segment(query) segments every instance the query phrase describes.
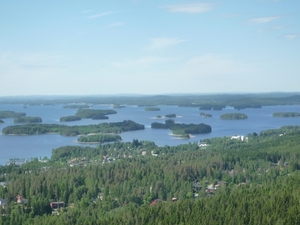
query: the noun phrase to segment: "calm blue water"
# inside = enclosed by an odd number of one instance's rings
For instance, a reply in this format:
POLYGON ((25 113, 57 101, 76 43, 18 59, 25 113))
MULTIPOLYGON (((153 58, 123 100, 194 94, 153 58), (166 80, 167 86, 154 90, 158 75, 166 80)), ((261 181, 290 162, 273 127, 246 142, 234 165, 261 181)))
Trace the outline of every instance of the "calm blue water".
MULTIPOLYGON (((246 135, 254 132, 258 133, 263 130, 278 128, 285 125, 300 125, 300 118, 275 118, 271 116, 275 112, 300 112, 300 106, 295 105, 281 106, 270 106, 259 109, 252 109, 236 110, 228 108, 221 111, 203 111, 203 112, 212 114, 212 118, 204 118, 199 116, 200 110, 196 108, 169 106, 159 106, 161 111, 145 111, 143 107, 128 106, 124 108, 115 109, 118 113, 113 115, 109 115, 109 120, 97 120, 85 119, 80 121, 68 122, 63 123, 59 122, 60 117, 65 116, 74 115, 78 109, 64 109, 63 105, 49 106, 28 106, 24 109, 22 105, 0 105, 0 111, 5 110, 11 110, 17 112, 26 112, 26 116, 37 116, 41 117, 44 123, 53 123, 71 125, 76 125, 97 124, 103 122, 120 122, 128 119, 145 125, 146 130, 128 132, 122 133, 121 136, 124 142, 130 142, 134 139, 154 141, 157 145, 161 146, 168 145, 172 146, 192 142, 198 142, 202 139, 207 138, 237 135, 246 135), (204 123, 212 126, 212 133, 208 134, 197 135, 189 140, 181 140, 171 136, 171 130, 159 130, 150 128, 152 122, 164 122, 166 119, 156 119, 158 115, 162 116, 173 113, 178 116, 174 120, 178 123, 204 123), (219 120, 220 114, 238 112, 247 114, 248 120, 233 121, 219 120)), ((67 145, 79 145, 76 143, 77 137, 66 137, 52 134, 50 135, 18 136, 10 136, 0 135, 0 165, 5 163, 11 158, 15 158, 50 157, 52 149, 67 145)), ((5 123, 0 125, 0 130, 9 125, 13 125, 13 119, 3 119, 5 123)), ((93 109, 112 109, 111 105, 94 105, 93 109)))

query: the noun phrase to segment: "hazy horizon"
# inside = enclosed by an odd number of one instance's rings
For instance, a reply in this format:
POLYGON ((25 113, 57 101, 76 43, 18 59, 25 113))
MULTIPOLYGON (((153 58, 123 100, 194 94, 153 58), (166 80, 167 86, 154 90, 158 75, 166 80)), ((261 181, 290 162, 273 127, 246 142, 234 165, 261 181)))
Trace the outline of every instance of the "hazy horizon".
POLYGON ((2 31, 0 38, 0 75, 1 83, 0 96, 24 96, 41 95, 45 96, 120 95, 195 94, 242 93, 258 93, 299 92, 300 78, 300 1, 296 0, 285 1, 281 0, 260 0, 246 1, 230 0, 223 2, 215 0, 203 1, 147 1, 131 0, 118 2, 98 1, 71 2, 65 1, 28 1, 0 1, 0 27, 2 31))

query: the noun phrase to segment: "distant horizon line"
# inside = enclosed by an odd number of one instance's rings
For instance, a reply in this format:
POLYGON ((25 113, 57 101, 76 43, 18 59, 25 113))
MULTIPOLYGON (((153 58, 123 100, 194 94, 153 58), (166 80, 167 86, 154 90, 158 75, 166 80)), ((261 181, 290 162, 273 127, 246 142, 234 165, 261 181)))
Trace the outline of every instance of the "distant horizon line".
POLYGON ((269 91, 267 92, 207 92, 199 93, 195 92, 189 93, 174 93, 176 92, 170 93, 162 93, 152 94, 132 93, 126 93, 106 94, 77 94, 79 95, 73 94, 42 94, 22 95, 4 95, 0 96, 0 98, 7 98, 26 97, 86 97, 107 96, 156 96, 161 96, 166 95, 170 96, 187 95, 215 95, 226 94, 230 95, 235 94, 274 94, 278 93, 279 94, 300 94, 300 91, 297 92, 293 91, 289 92, 285 91, 269 91))

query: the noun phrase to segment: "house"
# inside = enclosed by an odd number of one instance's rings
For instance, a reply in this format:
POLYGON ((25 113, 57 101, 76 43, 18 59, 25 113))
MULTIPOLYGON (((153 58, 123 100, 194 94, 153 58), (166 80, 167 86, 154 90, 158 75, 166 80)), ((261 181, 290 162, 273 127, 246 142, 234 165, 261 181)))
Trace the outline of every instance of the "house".
POLYGON ((197 181, 193 183, 192 186, 193 192, 196 192, 202 188, 201 184, 199 183, 201 182, 197 182, 197 181))
POLYGON ((209 144, 205 143, 200 143, 199 146, 201 149, 205 149, 210 146, 209 144))
POLYGON ((20 195, 18 195, 16 196, 17 200, 17 203, 20 204, 27 205, 28 204, 28 200, 24 198, 20 195))
POLYGON ((4 189, 7 185, 7 182, 0 182, 0 186, 4 187, 4 189))
POLYGON ((157 151, 151 151, 152 156, 157 156, 159 155, 155 152, 157 151))
POLYGON ((160 202, 162 202, 162 200, 160 199, 156 199, 152 201, 151 204, 152 205, 154 205, 160 202))
POLYGON ((0 199, 0 207, 4 208, 4 207, 7 203, 5 199, 0 199))
POLYGON ((227 182, 222 181, 218 181, 216 185, 215 184, 215 188, 219 188, 221 186, 226 186, 227 184, 227 182))
POLYGON ((232 141, 233 139, 236 140, 244 141, 248 142, 248 137, 238 135, 236 136, 232 136, 231 139, 232 141))
POLYGON ((61 208, 64 208, 65 207, 65 203, 63 202, 50 202, 50 206, 53 210, 57 210, 61 208))

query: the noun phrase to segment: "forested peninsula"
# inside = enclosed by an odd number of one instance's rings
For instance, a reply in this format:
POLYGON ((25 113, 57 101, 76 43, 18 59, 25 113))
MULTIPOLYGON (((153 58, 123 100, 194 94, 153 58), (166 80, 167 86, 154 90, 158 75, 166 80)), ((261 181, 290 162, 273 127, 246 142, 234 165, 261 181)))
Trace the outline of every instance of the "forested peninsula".
POLYGON ((92 133, 119 133, 127 131, 140 130, 145 129, 144 125, 139 124, 134 122, 130 120, 124 120, 123 122, 103 123, 96 125, 69 126, 56 124, 30 124, 18 125, 10 126, 3 128, 2 133, 6 135, 32 135, 39 134, 56 133, 60 134, 64 136, 69 136, 82 135, 92 133))
POLYGON ((134 140, 126 143, 118 142, 94 147, 66 146, 53 150, 51 159, 34 159, 22 165, 15 165, 12 160, 10 165, 0 166, 1 183, 0 188, 0 198, 5 204, 0 209, 0 224, 10 225, 70 224, 74 225, 89 224, 187 224, 252 224, 258 225, 273 224, 300 224, 299 190, 300 171, 299 138, 300 126, 287 126, 277 130, 270 130, 248 135, 248 141, 234 140, 226 137, 207 139, 200 143, 191 143, 183 145, 158 147, 152 142, 134 140))
POLYGON ((11 118, 18 118, 24 116, 26 116, 26 113, 22 112, 18 113, 13 111, 0 111, 0 119, 11 118))

